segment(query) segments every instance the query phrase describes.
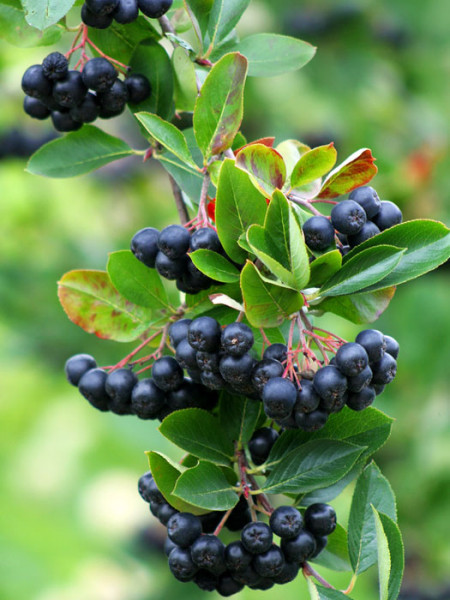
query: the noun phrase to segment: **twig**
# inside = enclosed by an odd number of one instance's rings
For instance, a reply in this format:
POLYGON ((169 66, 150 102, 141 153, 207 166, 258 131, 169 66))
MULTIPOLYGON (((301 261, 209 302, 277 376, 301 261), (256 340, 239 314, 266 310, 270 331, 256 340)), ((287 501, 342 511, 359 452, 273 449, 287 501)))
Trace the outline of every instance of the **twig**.
POLYGON ((158 20, 162 29, 164 33, 176 34, 176 32, 170 21, 167 16, 163 15, 165 16, 160 17, 158 20))
POLYGON ((304 207, 311 211, 314 215, 318 216, 322 216, 322 213, 318 210, 308 201, 299 197, 294 194, 289 194, 288 198, 294 203, 304 207))
POLYGON ((181 190, 177 183, 171 175, 168 175, 172 190, 175 201, 176 207, 179 215, 180 221, 182 225, 186 225, 189 221, 189 215, 185 204, 183 199, 181 190))
POLYGON ((320 584, 329 589, 336 589, 328 582, 312 567, 306 561, 305 563, 304 561, 302 570, 305 577, 310 576, 314 577, 320 584))

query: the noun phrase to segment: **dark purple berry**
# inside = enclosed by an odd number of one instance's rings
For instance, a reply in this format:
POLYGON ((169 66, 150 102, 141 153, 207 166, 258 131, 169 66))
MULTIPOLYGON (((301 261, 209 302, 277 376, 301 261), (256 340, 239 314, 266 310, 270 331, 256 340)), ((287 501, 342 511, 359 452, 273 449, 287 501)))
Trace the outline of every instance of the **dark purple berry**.
POLYGON ((177 348, 178 344, 183 340, 187 339, 188 330, 190 325, 192 321, 191 319, 181 319, 171 324, 168 331, 170 343, 173 348, 177 348))
POLYGON ((51 52, 43 61, 42 65, 44 76, 53 81, 61 80, 65 78, 68 72, 68 67, 69 63, 67 58, 62 54, 58 52, 51 52))
POLYGON ((298 392, 297 399, 294 409, 295 413, 310 413, 314 411, 318 408, 320 401, 320 397, 315 390, 311 381, 306 379, 301 379, 301 388, 298 392))
POLYGON ((326 217, 318 216, 313 216, 306 221, 303 225, 303 230, 306 245, 312 250, 319 251, 325 250, 333 244, 335 235, 334 228, 330 221, 326 217))
POLYGON ((25 96, 23 106, 24 112, 33 118, 40 120, 44 120, 48 118, 51 112, 45 104, 38 99, 29 96, 25 96))
POLYGON ((311 560, 315 558, 324 550, 327 545, 328 541, 328 536, 326 535, 322 535, 324 536, 315 536, 316 545, 316 549, 315 551, 310 557, 311 560))
MULTIPOLYGON (((197 566, 193 562, 190 554, 190 550, 186 548, 176 546, 170 553, 168 560, 170 570, 176 579, 183 582, 190 581, 193 579, 198 570, 197 566)), ((176 514, 172 519, 177 517, 176 514)))
POLYGON ((206 394, 203 387, 189 379, 185 379, 179 389, 171 391, 167 394, 167 405, 173 410, 179 410, 196 406, 198 398, 206 394))
POLYGON ((198 369, 197 362, 197 351, 191 346, 186 338, 178 343, 176 347, 176 359, 181 367, 184 369, 198 369))
POLYGON ((326 423, 328 419, 328 411, 317 409, 309 413, 299 412, 295 412, 295 421, 297 426, 303 430, 309 432, 320 430, 326 423))
POLYGON ((98 103, 97 99, 95 95, 89 92, 84 99, 81 104, 77 106, 70 109, 70 114, 73 119, 80 122, 85 123, 92 123, 98 118, 99 114, 99 110, 98 103))
POLYGON ((178 511, 165 501, 158 508, 157 517, 162 525, 166 526, 168 522, 173 515, 178 513, 178 511))
POLYGON ((164 498, 158 488, 150 471, 148 471, 141 476, 138 481, 138 491, 143 500, 148 503, 152 503, 156 505, 161 505, 166 502, 164 498))
POLYGON ((349 377, 354 377, 363 371, 368 366, 369 358, 363 346, 354 342, 343 344, 337 351, 335 358, 337 368, 345 375, 349 377))
POLYGON ((279 343, 274 343, 267 347, 263 355, 263 359, 271 359, 276 360, 282 363, 287 360, 287 345, 279 343))
POLYGON ((186 255, 178 259, 171 259, 164 254, 160 251, 158 251, 155 261, 155 265, 156 269, 160 275, 166 279, 171 280, 175 280, 182 276, 185 271, 186 265, 186 255))
POLYGON ((204 316, 193 320, 189 327, 188 338, 189 343, 197 350, 209 352, 216 352, 220 348, 221 332, 221 328, 218 322, 214 319, 208 316, 204 316))
POLYGON ((252 383, 257 392, 262 393, 264 387, 269 380, 275 377, 281 377, 284 371, 284 367, 279 361, 271 359, 263 359, 257 363, 252 372, 252 383))
POLYGON ((154 268, 156 257, 159 251, 157 243, 159 232, 156 228, 148 227, 138 231, 133 237, 131 241, 131 250, 137 259, 150 268, 154 268))
POLYGON ((347 235, 353 235, 358 233, 366 222, 367 216, 363 208, 357 203, 352 200, 343 200, 333 207, 331 214, 331 220, 333 227, 341 233, 347 235))
POLYGON ((175 543, 168 537, 167 537, 164 543, 164 552, 167 557, 169 556, 171 551, 176 547, 177 547, 175 543))
POLYGON ((268 417, 274 419, 285 419, 291 414, 297 399, 297 390, 295 386, 290 380, 279 377, 275 377, 268 381, 263 390, 262 397, 264 404, 264 409, 268 417))
POLYGON ((372 221, 368 221, 361 229, 357 235, 348 236, 349 247, 353 248, 380 233, 379 229, 372 221))
POLYGON ((134 386, 138 383, 138 378, 129 368, 122 368, 111 372, 106 379, 105 388, 111 399, 109 407, 111 411, 117 414, 127 414, 131 413, 131 397, 134 386))
POLYGON ((211 371, 201 371, 200 379, 202 384, 206 387, 211 390, 217 390, 224 389, 227 385, 225 381, 219 373, 215 373, 211 371))
POLYGON ((145 16, 152 18, 158 18, 164 15, 172 7, 173 0, 138 0, 139 8, 145 16))
POLYGON ((330 505, 322 503, 316 503, 309 506, 306 510, 304 516, 305 528, 315 536, 319 536, 330 535, 336 529, 336 514, 334 510, 330 505))
POLYGON ((228 597, 233 595, 239 592, 243 589, 244 585, 238 582, 228 573, 224 573, 224 574, 220 576, 216 589, 219 594, 224 597, 228 597))
POLYGON ((257 465, 263 464, 267 459, 274 444, 279 436, 278 432, 274 429, 269 427, 265 427, 257 430, 253 433, 252 437, 248 443, 248 447, 252 461, 257 465))
POLYGON ((220 357, 219 353, 213 353, 198 351, 196 353, 196 357, 197 367, 202 371, 211 371, 216 373, 219 372, 219 365, 220 357))
POLYGON ((241 356, 226 355, 221 358, 220 363, 220 372, 224 380, 235 385, 239 385, 247 383, 251 380, 251 376, 254 365, 254 360, 248 353, 241 356))
POLYGON ((61 106, 65 108, 72 108, 82 103, 85 98, 87 93, 87 89, 83 81, 81 74, 77 71, 71 70, 63 80, 56 81, 53 88, 53 99, 61 106))
POLYGON ((103 16, 111 14, 117 7, 119 3, 119 0, 85 0, 86 5, 90 11, 97 15, 103 16))
POLYGON ((355 393, 359 392, 365 387, 370 384, 373 374, 370 366, 366 366, 359 374, 353 377, 348 377, 347 380, 348 391, 355 393))
POLYGON ((380 231, 383 231, 393 226, 401 223, 403 218, 402 213, 398 206, 394 203, 389 201, 381 201, 379 212, 373 217, 373 221, 380 231))
POLYGON ((241 540, 244 547, 247 551, 253 554, 261 554, 268 551, 272 545, 273 535, 269 526, 261 521, 256 521, 247 524, 243 529, 241 533, 241 540))
POLYGON ((101 411, 105 411, 109 410, 109 397, 106 391, 105 386, 107 375, 105 371, 99 368, 93 368, 84 373, 81 377, 78 384, 78 388, 80 392, 89 402, 93 406, 101 411))
POLYGON ((278 575, 282 572, 285 562, 284 556, 280 548, 274 544, 273 544, 269 550, 256 556, 255 557, 252 564, 256 572, 264 578, 272 578, 278 575))
POLYGON ((296 579, 300 568, 299 564, 292 562, 288 562, 286 560, 284 566, 282 570, 277 576, 273 577, 274 583, 281 585, 286 584, 296 579))
POLYGON ((222 332, 221 343, 223 350, 228 354, 235 356, 242 356, 252 348, 254 341, 253 333, 250 327, 242 323, 236 322, 226 326, 222 332))
POLYGON ((376 191, 372 187, 368 186, 364 186, 353 190, 349 196, 349 199, 354 201, 358 203, 363 208, 369 219, 373 217, 379 212, 380 206, 380 200, 378 195, 376 191))
POLYGON ((355 341, 362 346, 363 346, 367 353, 370 363, 380 361, 384 354, 386 347, 386 340, 384 335, 380 331, 372 329, 368 329, 360 332, 357 336, 355 341))
POLYGON ((397 359, 399 354, 400 347, 398 342, 392 337, 388 335, 384 336, 386 345, 385 351, 389 354, 395 359, 397 359))
POLYGON ((271 515, 269 523, 273 533, 282 538, 289 539, 296 537, 301 531, 303 524, 303 519, 301 514, 295 507, 289 506, 280 506, 271 515))
POLYGON ((190 235, 187 229, 179 225, 171 225, 166 227, 159 233, 158 244, 160 251, 164 253, 168 257, 173 260, 180 258, 187 253, 190 243, 190 235))
POLYGON ((322 399, 331 403, 337 399, 343 397, 347 389, 347 380, 346 378, 337 367, 328 365, 319 369, 314 376, 313 385, 315 390, 322 399))
POLYGON ((146 100, 150 97, 151 93, 151 86, 149 80, 143 75, 138 74, 134 74, 129 76, 125 80, 125 84, 127 88, 128 94, 128 102, 131 104, 138 104, 146 100))
POLYGON ((45 76, 42 65, 31 65, 25 72, 22 78, 22 88, 25 94, 34 98, 42 99, 52 95, 52 82, 45 76))
POLYGON ((314 552, 316 548, 316 542, 312 533, 308 531, 302 530, 295 538, 289 539, 281 539, 281 549, 286 559, 286 561, 298 564, 305 562, 314 552))
POLYGON ((379 384, 381 385, 376 384, 372 384, 371 386, 374 390, 376 395, 378 396, 379 395, 384 391, 385 387, 385 385, 379 384))
POLYGON ((366 386, 358 392, 350 393, 348 395, 346 403, 349 408, 355 411, 359 411, 363 410, 372 404, 376 396, 375 390, 370 386, 366 386))
POLYGON ((119 3, 116 9, 112 14, 113 18, 120 24, 128 24, 134 21, 138 18, 139 12, 138 4, 137 0, 119 0, 119 3))
POLYGON ((55 110, 51 114, 52 123, 55 129, 60 132, 68 132, 75 131, 81 128, 83 124, 81 122, 75 121, 69 113, 55 110))
POLYGON ((166 403, 166 398, 165 394, 154 382, 151 378, 146 378, 139 381, 133 388, 131 398, 131 406, 132 412, 142 419, 156 419, 166 403))
POLYGON ((210 572, 205 570, 200 570, 194 577, 194 582, 201 590, 211 592, 216 590, 219 580, 217 576, 210 572))
POLYGON ((83 81, 86 87, 97 92, 105 92, 110 89, 118 77, 118 73, 113 65, 106 59, 102 57, 97 57, 89 60, 85 65, 82 74, 83 81))
POLYGON ((191 556, 195 564, 200 568, 205 569, 217 575, 219 575, 226 570, 225 557, 225 547, 221 540, 217 536, 208 534, 201 536, 194 541, 191 547, 191 556))
POLYGON ((170 518, 167 524, 168 535, 172 541, 182 548, 188 548, 196 539, 200 537, 202 530, 201 522, 198 517, 190 513, 186 513, 177 513, 170 518))
POLYGON ((112 24, 113 20, 112 14, 102 15, 96 14, 89 9, 85 3, 81 10, 81 16, 83 23, 89 27, 92 27, 98 29, 106 29, 112 24))
POLYGON ((177 389, 182 385, 184 377, 183 375, 183 371, 174 357, 169 356, 165 356, 153 362, 152 372, 152 376, 155 384, 161 389, 165 391, 172 391, 177 389))
POLYGON ((91 369, 95 369, 97 366, 95 359, 91 355, 85 354, 77 354, 68 359, 65 365, 65 373, 68 380, 72 385, 77 386, 81 378, 85 373, 91 369))
POLYGON ((397 366, 396 360, 388 353, 385 353, 381 360, 372 364, 371 366, 373 373, 372 383, 379 385, 385 385, 391 383, 396 376, 397 366))
POLYGON ((128 93, 127 88, 123 81, 116 79, 110 88, 105 91, 99 92, 99 98, 100 106, 109 111, 119 111, 123 110, 128 100, 128 93))
POLYGON ((225 559, 226 565, 229 570, 234 573, 243 571, 249 566, 253 559, 253 555, 246 550, 243 545, 241 541, 235 541, 229 544, 228 544, 225 550, 225 559))
POLYGON ((218 253, 222 252, 223 249, 217 234, 213 229, 209 228, 200 228, 193 233, 191 237, 190 249, 192 252, 199 249, 207 249, 218 253))

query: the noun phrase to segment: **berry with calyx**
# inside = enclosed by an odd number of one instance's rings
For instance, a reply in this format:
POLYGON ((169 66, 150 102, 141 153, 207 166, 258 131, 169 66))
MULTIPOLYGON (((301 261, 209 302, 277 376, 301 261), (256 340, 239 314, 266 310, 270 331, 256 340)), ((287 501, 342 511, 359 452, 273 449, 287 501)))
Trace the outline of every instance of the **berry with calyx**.
POLYGON ((282 572, 285 563, 285 559, 283 553, 279 547, 273 544, 269 550, 263 553, 256 555, 252 563, 256 572, 263 577, 268 578, 272 578, 278 575, 282 572))
POLYGON ((151 93, 151 86, 149 80, 144 75, 138 74, 134 74, 128 76, 124 81, 127 88, 128 96, 128 102, 131 104, 138 104, 144 101, 150 97, 151 93))
POLYGON ((258 584, 262 579, 262 578, 254 569, 252 565, 250 565, 244 569, 237 572, 232 572, 232 576, 235 580, 243 585, 247 585, 247 586, 251 587, 258 584))
POLYGON ((353 235, 358 233, 366 222, 367 221, 367 217, 366 213, 360 204, 352 200, 343 200, 333 207, 331 214, 331 222, 334 228, 341 233, 347 235, 353 235))
POLYGON ((287 561, 299 564, 304 562, 316 551, 316 542, 313 534, 303 529, 295 538, 289 539, 281 539, 281 549, 287 561))
POLYGON ((343 344, 337 351, 335 358, 337 368, 345 375, 349 377, 354 377, 363 371, 367 367, 369 360, 367 353, 363 346, 354 342, 343 344))
POLYGON ((273 533, 282 538, 289 539, 296 537, 301 531, 303 524, 303 519, 301 514, 295 507, 289 506, 280 506, 271 515, 269 523, 273 533))
POLYGON ((109 411, 109 402, 110 400, 105 388, 107 373, 103 370, 99 368, 93 368, 84 373, 80 379, 78 384, 78 388, 80 392, 89 402, 94 407, 102 411, 109 411))
POLYGON ((187 339, 182 339, 176 346, 176 359, 181 367, 184 369, 198 369, 197 362, 197 351, 189 343, 187 339))
POLYGON ((373 373, 372 383, 379 385, 384 385, 388 384, 392 382, 396 375, 397 368, 397 364, 395 358, 388 353, 385 353, 381 360, 370 365, 372 369, 373 373))
POLYGON ((243 589, 244 585, 235 580, 230 574, 224 573, 220 577, 216 587, 217 591, 221 596, 228 597, 233 595, 239 592, 243 589))
POLYGON ((248 383, 251 379, 251 375, 254 367, 254 359, 248 353, 241 356, 226 355, 221 358, 220 363, 220 373, 225 381, 234 385, 240 385, 248 383))
POLYGON ((85 65, 82 74, 83 81, 86 87, 97 92, 105 92, 112 87, 118 76, 118 74, 114 66, 106 59, 102 57, 97 57, 89 60, 85 65))
POLYGON ((157 517, 162 525, 166 526, 171 517, 179 512, 167 502, 163 502, 158 508, 157 517))
POLYGON ((280 343, 274 343, 267 347, 263 355, 263 359, 271 359, 276 360, 282 363, 287 360, 287 345, 280 343))
POLYGON ((226 570, 225 555, 225 547, 222 541, 215 535, 206 534, 201 536, 194 541, 191 547, 191 556, 194 563, 200 568, 205 569, 217 575, 219 575, 226 570))
POLYGON ((138 231, 133 237, 131 241, 131 251, 137 259, 150 268, 154 268, 156 257, 159 251, 157 242, 159 234, 158 230, 152 227, 148 227, 138 231))
POLYGON ((119 0, 85 0, 85 3, 89 10, 97 15, 102 15, 102 16, 111 14, 117 7, 119 3, 119 0))
POLYGON ((128 24, 134 21, 138 18, 139 14, 138 0, 119 0, 119 3, 112 15, 115 21, 121 24, 128 24))
POLYGON ((42 102, 38 99, 30 96, 25 96, 23 106, 24 112, 33 118, 40 120, 45 120, 50 116, 51 112, 47 106, 42 102))
POLYGON ((168 560, 170 570, 177 580, 184 582, 192 580, 198 570, 198 568, 192 560, 190 552, 188 548, 176 546, 170 553, 168 560))
POLYGON ((148 471, 139 478, 138 483, 138 491, 143 500, 148 503, 152 503, 158 505, 162 505, 165 501, 165 500, 158 488, 150 471, 148 471))
POLYGON ((326 403, 332 403, 337 399, 343 397, 347 389, 347 379, 336 366, 329 365, 319 369, 314 376, 313 385, 315 390, 326 403))
POLYGON ((380 200, 378 195, 374 188, 370 186, 362 186, 352 191, 350 195, 349 194, 349 199, 354 201, 360 205, 361 205, 369 219, 373 217, 379 212, 380 208, 380 200))
POLYGON ((117 414, 127 414, 131 412, 131 397, 134 386, 138 383, 137 376, 128 368, 120 368, 110 373, 107 377, 105 385, 106 392, 107 392, 111 399, 109 407, 111 411, 117 414))
POLYGON ((194 577, 193 581, 201 590, 210 592, 216 590, 219 580, 217 576, 205 570, 200 570, 194 577))
POLYGON ((389 354, 395 359, 397 359, 399 354, 400 347, 398 342, 393 337, 386 335, 385 337, 384 335, 386 346, 385 351, 389 354))
POLYGON ((182 548, 188 548, 195 540, 201 536, 202 532, 201 522, 198 517, 190 513, 181 512, 176 514, 170 518, 167 524, 168 535, 172 541, 182 548))
POLYGON ((358 245, 380 233, 379 229, 372 221, 368 221, 364 225, 359 232, 355 235, 348 236, 348 242, 350 247, 353 248, 358 245))
POLYGON ((183 340, 187 339, 188 330, 190 325, 192 321, 191 319, 181 319, 171 324, 168 330, 169 337, 170 343, 173 348, 177 348, 178 344, 183 340))
POLYGON ((201 383, 206 387, 211 390, 220 390, 225 388, 227 384, 221 375, 212 371, 200 371, 201 375, 200 376, 201 383))
POLYGON ((297 399, 297 390, 295 386, 290 380, 279 377, 275 377, 268 381, 263 390, 262 397, 264 404, 264 409, 268 417, 275 419, 284 419, 290 416, 297 399))
POLYGON ((310 413, 316 410, 320 403, 320 397, 315 390, 311 381, 307 379, 302 379, 301 384, 301 388, 298 392, 297 399, 294 409, 295 413, 310 413))
POLYGON ((386 346, 386 340, 384 335, 380 331, 372 329, 368 329, 360 332, 357 336, 355 340, 357 343, 364 347, 369 358, 370 363, 381 360, 385 352, 386 346))
POLYGON ((218 236, 216 232, 212 229, 208 227, 197 229, 191 236, 190 249, 192 252, 199 249, 207 249, 219 253, 223 252, 223 248, 221 244, 218 236))
POLYGON ((328 411, 317 409, 309 413, 305 413, 301 411, 295 411, 294 413, 295 421, 297 426, 305 431, 310 432, 316 431, 321 429, 326 423, 328 419, 328 411))
POLYGON ((87 88, 84 83, 81 75, 78 71, 70 70, 64 79, 56 81, 53 87, 53 98, 61 107, 68 108, 74 107, 82 103, 87 93, 87 88))
POLYGON ((159 235, 158 242, 159 249, 168 257, 173 260, 180 258, 187 253, 190 243, 190 235, 187 229, 180 225, 169 225, 162 230, 159 235))
POLYGON ((158 387, 164 391, 172 391, 177 389, 182 385, 184 377, 182 369, 174 357, 169 356, 165 356, 153 362, 152 372, 152 376, 155 383, 158 387))
POLYGON ((178 410, 198 406, 200 397, 205 396, 205 390, 198 384, 189 379, 184 379, 182 385, 176 390, 169 392, 167 396, 167 404, 171 410, 178 410))
POLYGON ((224 351, 228 354, 238 357, 243 355, 250 350, 254 342, 253 332, 249 326, 243 323, 236 322, 228 325, 223 330, 221 338, 221 344, 224 351))
POLYGON ((34 98, 43 99, 52 95, 52 82, 45 76, 42 65, 31 65, 25 72, 22 78, 22 88, 25 94, 34 98))
POLYGON ((112 24, 113 20, 112 14, 102 15, 96 14, 89 9, 85 3, 81 10, 81 18, 84 24, 90 27, 98 29, 107 29, 112 24))
POLYGON ((187 261, 186 271, 182 277, 182 282, 188 290, 187 294, 188 293, 197 293, 202 290, 205 290, 209 288, 213 282, 210 278, 200 271, 189 258, 187 261))
POLYGON ((171 280, 176 280, 184 274, 186 266, 186 256, 184 256, 179 259, 171 259, 164 254, 160 251, 158 251, 155 261, 155 265, 156 269, 160 275, 166 279, 171 280))
POLYGON ((221 328, 218 322, 211 317, 203 316, 193 320, 189 327, 188 338, 189 343, 197 350, 209 352, 214 352, 218 350, 220 346, 221 334, 221 328))
POLYGON ((255 521, 247 524, 243 529, 241 533, 241 540, 245 549, 252 554, 261 554, 268 551, 272 547, 273 536, 272 531, 268 525, 260 521, 255 521))
POLYGON ((381 203, 379 211, 373 219, 372 219, 375 224, 382 231, 383 231, 393 226, 401 223, 403 219, 402 213, 398 206, 394 203, 390 201, 381 201, 381 203))
POLYGON ((55 81, 63 79, 67 76, 69 63, 67 58, 62 54, 58 52, 52 52, 43 60, 42 65, 43 72, 45 76, 50 80, 55 81))
POLYGON ((99 108, 97 98, 92 92, 88 92, 85 98, 80 105, 78 105, 70 109, 70 114, 73 119, 80 122, 85 123, 92 123, 98 118, 99 114, 99 108))
POLYGON ((131 406, 132 412, 142 419, 156 419, 166 403, 166 398, 165 394, 154 382, 152 378, 146 378, 139 381, 133 388, 131 398, 131 406))
POLYGON ((91 369, 95 369, 97 366, 95 359, 91 355, 85 354, 78 354, 71 357, 66 361, 65 366, 65 373, 68 380, 73 386, 78 386, 79 382, 81 378, 85 373, 91 369))
POLYGON ((281 377, 284 371, 284 367, 279 361, 272 359, 263 359, 257 363, 253 370, 252 377, 252 383, 257 392, 262 393, 264 387, 269 380, 275 377, 281 377))
POLYGON ((73 119, 69 112, 65 112, 57 110, 53 110, 51 113, 51 117, 53 125, 56 130, 60 132, 68 132, 75 131, 81 128, 83 124, 73 119))
POLYGON ((99 101, 102 108, 109 112, 123 111, 128 100, 128 93, 127 88, 123 81, 116 79, 110 88, 105 91, 99 92, 99 101))
POLYGON ((164 15, 172 7, 173 0, 138 0, 138 4, 140 9, 145 16, 152 18, 158 18, 164 15))
POLYGON ((196 353, 196 357, 197 367, 202 371, 211 371, 216 373, 219 372, 219 365, 220 357, 219 353, 213 353, 198 351, 196 353))
POLYGON ((274 444, 279 436, 278 432, 274 429, 270 427, 265 427, 257 430, 253 433, 252 437, 248 443, 248 447, 252 461, 256 465, 262 465, 267 459, 274 444))
POLYGON ((352 393, 354 392, 349 393, 347 399, 346 403, 349 408, 355 411, 359 411, 363 410, 368 407, 372 404, 376 396, 375 391, 372 386, 366 386, 358 392, 352 393))
POLYGON ((320 216, 313 216, 304 223, 302 228, 305 238, 305 243, 311 250, 320 251, 325 250, 333 244, 335 232, 332 224, 326 217, 320 216))
POLYGON ((355 393, 359 392, 371 382, 373 375, 372 371, 369 365, 357 375, 353 377, 348 377, 347 379, 348 391, 355 393))
POLYGON ((225 552, 225 559, 226 565, 229 570, 234 573, 243 571, 249 566, 253 559, 253 555, 246 550, 241 541, 234 541, 227 545, 225 552))
POLYGON ((305 528, 315 536, 326 536, 332 534, 336 527, 336 514, 334 510, 330 505, 323 503, 314 503, 307 508, 304 515, 305 528))

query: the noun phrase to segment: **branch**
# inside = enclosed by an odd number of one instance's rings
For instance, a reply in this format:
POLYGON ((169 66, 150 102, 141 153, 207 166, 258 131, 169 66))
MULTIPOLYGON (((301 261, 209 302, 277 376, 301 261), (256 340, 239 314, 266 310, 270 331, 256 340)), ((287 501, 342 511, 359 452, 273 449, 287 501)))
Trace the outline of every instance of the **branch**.
POLYGON ((165 16, 160 17, 158 20, 162 29, 164 33, 167 33, 176 34, 176 32, 167 16, 163 15, 165 16))
POLYGON ((168 175, 176 205, 180 220, 181 224, 184 225, 189 221, 189 217, 186 206, 183 199, 181 190, 177 183, 171 175, 168 175))

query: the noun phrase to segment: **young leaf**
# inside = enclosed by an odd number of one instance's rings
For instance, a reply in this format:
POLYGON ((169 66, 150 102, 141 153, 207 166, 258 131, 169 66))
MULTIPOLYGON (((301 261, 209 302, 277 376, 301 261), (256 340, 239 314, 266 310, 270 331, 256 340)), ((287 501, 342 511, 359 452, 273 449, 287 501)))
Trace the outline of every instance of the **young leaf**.
POLYGON ((336 296, 350 294, 360 291, 385 278, 399 263, 406 250, 397 248, 396 246, 382 245, 371 248, 369 248, 357 254, 350 260, 344 264, 342 268, 324 283, 320 291, 320 296, 336 296))
POLYGON ((292 188, 299 188, 311 183, 325 175, 335 164, 337 157, 337 153, 332 142, 329 145, 321 146, 315 148, 303 154, 295 166, 290 177, 290 184, 292 188))
POLYGON ((362 149, 355 152, 331 172, 323 184, 319 194, 319 198, 327 199, 331 199, 347 193, 358 187, 365 185, 374 177, 378 170, 374 163, 374 159, 369 149, 362 149))
POLYGON ((262 144, 250 144, 243 148, 238 154, 236 158, 236 166, 241 169, 249 173, 251 179, 254 184, 263 194, 271 196, 276 189, 281 190, 286 179, 286 168, 282 156, 274 149, 262 144))
POLYGON ((69 319, 89 333, 94 333, 97 337, 122 342, 130 342, 136 340, 151 324, 151 310, 143 307, 134 305, 119 294, 112 284, 107 273, 102 271, 88 270, 76 270, 66 273, 58 283, 58 297, 69 319))
POLYGON ((371 462, 360 475, 357 481, 353 496, 348 525, 348 543, 350 560, 354 571, 357 575, 366 570, 377 561, 377 547, 375 521, 372 510, 372 505, 396 520, 396 511, 395 498, 391 486, 375 464, 371 462))
POLYGON ((295 166, 298 162, 302 155, 309 151, 310 147, 297 140, 292 139, 288 139, 281 142, 276 147, 277 152, 282 156, 285 163, 287 172, 289 176, 292 172, 295 166))
POLYGON ((200 249, 188 254, 197 268, 212 279, 220 282, 229 283, 239 281, 240 273, 238 269, 228 260, 223 256, 213 251, 205 249, 200 249))
POLYGON ((277 493, 305 493, 332 484, 344 476, 352 467, 365 448, 344 442, 333 440, 315 440, 306 443, 289 453, 284 455, 272 468, 262 488, 262 492, 277 493))
POLYGON ((195 136, 206 162, 212 156, 220 153, 231 147, 234 138, 239 130, 243 115, 243 95, 247 69, 247 61, 240 53, 232 53, 226 55, 214 65, 204 83, 200 94, 196 102, 193 119, 195 136))
POLYGON ((184 111, 193 112, 197 96, 197 88, 195 66, 186 50, 178 45, 174 50, 172 57, 173 68, 174 72, 175 104, 178 111, 184 111))
POLYGON ((336 273, 338 272, 342 265, 342 254, 337 250, 333 250, 320 256, 313 261, 310 266, 310 278, 308 282, 308 287, 319 287, 322 285, 336 273))
POLYGON ((375 521, 378 550, 378 560, 380 600, 397 600, 400 590, 403 575, 404 565, 404 548, 400 530, 397 525, 389 516, 378 511, 372 506, 373 513, 375 521))
POLYGON ((25 17, 29 25, 42 31, 48 27, 56 23, 67 14, 75 2, 75 0, 22 0, 22 5, 25 11, 25 17))
POLYGON ((216 200, 216 225, 219 238, 228 256, 237 263, 242 263, 248 254, 238 245, 238 238, 247 231, 251 224, 263 224, 267 206, 265 197, 258 192, 252 184, 247 174, 235 167, 233 159, 226 159, 223 163, 219 177, 216 200))
POLYGON ((325 298, 316 306, 320 310, 336 314, 354 323, 359 324, 370 323, 376 321, 382 313, 386 310, 396 291, 396 287, 390 287, 372 292, 366 292, 344 296, 340 296, 325 298))
MULTIPOLYGON (((347 533, 341 525, 337 524, 336 528, 332 535, 329 536, 326 548, 315 558, 311 561, 332 570, 343 572, 347 572, 352 570, 349 559, 347 544, 347 533)), ((304 503, 305 505, 309 505, 309 503, 304 503)))
POLYGON ((227 510, 233 508, 237 503, 239 498, 222 470, 213 463, 205 461, 200 461, 197 466, 185 471, 177 481, 173 494, 183 500, 201 508, 211 510, 227 510))
POLYGON ((76 176, 90 172, 116 160, 135 154, 133 150, 121 139, 114 137, 91 125, 86 125, 78 131, 70 133, 65 136, 49 142, 34 153, 28 162, 27 171, 33 174, 56 178, 64 178, 76 176))
POLYGON ((349 596, 336 589, 327 588, 321 585, 317 585, 316 588, 318 595, 317 600, 353 600, 349 596))
POLYGON ((205 510, 184 501, 172 494, 177 481, 185 469, 181 468, 159 452, 151 451, 148 455, 150 470, 159 490, 162 494, 168 503, 180 512, 189 512, 197 515, 205 513, 205 510))
POLYGON ((250 36, 239 42, 236 49, 244 55, 249 60, 249 70, 248 75, 258 77, 271 77, 276 76, 299 69, 306 65, 313 57, 317 49, 310 44, 299 39, 287 36, 275 34, 260 33, 250 36))
POLYGON ((4 39, 9 43, 16 46, 28 48, 28 47, 54 45, 62 37, 63 29, 55 25, 50 27, 42 32, 29 25, 26 20, 23 8, 19 0, 3 0, 0 4, 0 38, 4 39))
POLYGON ((226 391, 222 392, 219 407, 219 413, 220 429, 226 433, 227 438, 237 442, 241 445, 248 442, 254 431, 262 409, 262 404, 253 400, 239 396, 228 394, 226 391))
POLYGON ((196 19, 200 28, 201 33, 205 36, 208 27, 209 19, 209 15, 213 6, 214 0, 186 0, 186 3, 196 19))
POLYGON ((247 318, 254 327, 276 327, 282 324, 286 317, 298 311, 303 306, 303 299, 300 293, 280 285, 263 280, 259 272, 252 262, 248 261, 241 273, 241 286, 247 318))
POLYGON ((208 412, 200 409, 191 408, 177 411, 166 417, 159 427, 160 432, 168 439, 181 448, 195 456, 214 462, 220 465, 229 465, 234 453, 232 442, 225 437, 218 427, 218 420, 208 412))
POLYGON ((110 253, 107 268, 112 283, 119 293, 128 300, 138 305, 157 310, 171 309, 164 286, 160 277, 156 270, 147 268, 144 264, 137 260, 131 252, 126 250, 110 253))
POLYGON ((234 28, 250 3, 250 0, 215 0, 210 13, 208 27, 207 29, 212 47, 218 46, 234 28))
POLYGON ((398 265, 385 277, 380 281, 369 287, 367 291, 372 291, 390 286, 397 285, 416 278, 436 268, 450 257, 450 230, 442 223, 431 220, 413 220, 392 227, 375 236, 353 249, 343 260, 344 265, 362 252, 382 244, 392 244, 406 249, 398 265))

